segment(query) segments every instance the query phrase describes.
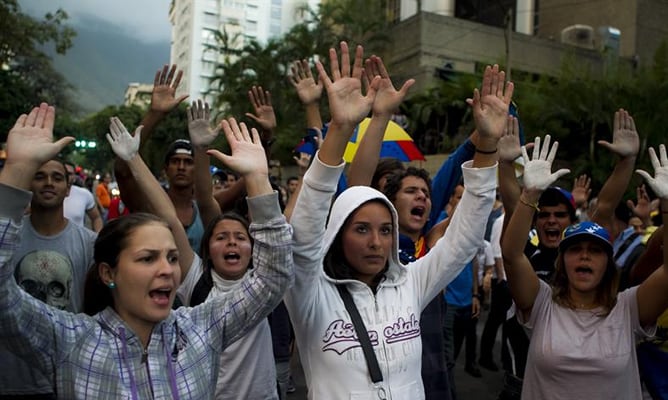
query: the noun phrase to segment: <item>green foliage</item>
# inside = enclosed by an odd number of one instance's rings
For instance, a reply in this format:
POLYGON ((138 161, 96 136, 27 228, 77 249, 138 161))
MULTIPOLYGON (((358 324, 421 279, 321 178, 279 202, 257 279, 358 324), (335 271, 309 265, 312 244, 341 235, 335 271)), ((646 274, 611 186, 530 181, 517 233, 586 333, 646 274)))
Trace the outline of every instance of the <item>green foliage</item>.
MULTIPOLYGON (((146 111, 136 105, 130 106, 109 106, 96 113, 90 115, 71 126, 67 121, 62 125, 56 124, 55 131, 58 136, 70 135, 80 139, 93 140, 97 142, 97 147, 93 149, 77 149, 73 146, 69 146, 64 154, 68 158, 93 170, 106 171, 111 171, 114 154, 106 138, 109 128, 109 121, 112 116, 118 116, 128 129, 133 132, 140 123, 146 111)), ((167 146, 176 139, 188 137, 187 128, 186 106, 185 102, 179 108, 168 114, 162 122, 157 126, 150 139, 142 149, 142 157, 155 174, 163 168, 164 153, 167 146)))
MULTIPOLYGON (((514 101, 518 104, 520 119, 526 139, 531 142, 535 137, 549 134, 560 142, 557 167, 570 168, 572 172, 562 185, 570 187, 572 177, 585 173, 591 176, 594 190, 598 191, 612 170, 617 158, 598 144, 599 140, 612 141, 613 120, 615 111, 621 108, 628 110, 633 117, 641 140, 641 148, 637 163, 639 167, 651 169, 647 154, 647 147, 666 143, 665 127, 668 123, 668 43, 664 42, 657 50, 653 65, 645 69, 634 69, 627 59, 607 64, 604 71, 592 71, 566 57, 559 74, 554 77, 533 75, 513 70, 515 89, 514 101)), ((463 100, 471 96, 473 87, 480 84, 481 74, 476 76, 458 75, 450 81, 441 81, 435 86, 415 94, 401 106, 410 121, 410 131, 416 143, 428 154, 430 149, 425 149, 423 137, 436 134, 440 137, 440 151, 450 151, 464 139, 473 129, 472 118, 463 100)), ((626 197, 635 196, 634 187, 642 181, 639 177, 634 177, 626 197)))
POLYGON ((294 27, 281 38, 272 39, 263 45, 252 39, 240 45, 242 38, 223 31, 212 33, 215 44, 209 45, 206 51, 219 55, 219 61, 216 66, 216 76, 212 81, 210 92, 215 98, 215 107, 218 111, 218 117, 234 116, 252 126, 254 122, 243 114, 253 111, 248 99, 248 91, 254 84, 271 92, 273 105, 277 116, 278 126, 273 147, 273 155, 283 163, 291 163, 293 150, 305 133, 304 125, 305 117, 303 107, 288 79, 291 63, 297 59, 327 60, 328 49, 344 39, 352 45, 359 43, 364 44, 366 54, 381 53, 389 38, 385 33, 387 24, 384 2, 379 0, 361 2, 353 0, 335 0, 322 3, 317 11, 303 7, 299 12, 305 16, 305 22, 294 27))
POLYGON ((45 101, 57 107, 60 115, 75 112, 77 108, 71 98, 72 87, 53 67, 50 59, 43 51, 45 45, 52 44, 58 54, 64 54, 71 46, 75 32, 64 24, 68 17, 64 11, 59 9, 53 13, 47 13, 43 20, 37 20, 21 12, 17 0, 0 0, 0 19, 3 25, 2 34, 0 38, 0 83, 3 89, 0 93, 0 141, 6 141, 6 134, 18 115, 29 111, 31 107, 45 101))

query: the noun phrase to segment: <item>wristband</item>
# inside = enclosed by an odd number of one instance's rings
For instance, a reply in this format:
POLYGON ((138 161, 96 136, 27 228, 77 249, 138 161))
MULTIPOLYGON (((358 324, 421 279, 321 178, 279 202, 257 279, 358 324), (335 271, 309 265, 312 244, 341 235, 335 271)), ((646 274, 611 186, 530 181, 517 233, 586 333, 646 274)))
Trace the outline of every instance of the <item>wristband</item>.
POLYGON ((471 296, 474 298, 478 298, 476 299, 480 300, 482 299, 482 295, 479 293, 475 293, 471 296))

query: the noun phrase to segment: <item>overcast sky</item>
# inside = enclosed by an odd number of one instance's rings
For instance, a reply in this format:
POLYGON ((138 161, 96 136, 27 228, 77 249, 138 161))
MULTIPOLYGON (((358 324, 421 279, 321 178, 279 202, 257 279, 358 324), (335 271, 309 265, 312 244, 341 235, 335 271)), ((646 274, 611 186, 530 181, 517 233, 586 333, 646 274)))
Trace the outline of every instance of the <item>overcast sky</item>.
POLYGON ((62 8, 67 12, 72 22, 85 15, 91 15, 113 24, 137 38, 145 42, 170 41, 171 33, 171 25, 168 18, 170 0, 43 0, 18 0, 22 10, 32 15, 42 16, 47 12, 62 8))

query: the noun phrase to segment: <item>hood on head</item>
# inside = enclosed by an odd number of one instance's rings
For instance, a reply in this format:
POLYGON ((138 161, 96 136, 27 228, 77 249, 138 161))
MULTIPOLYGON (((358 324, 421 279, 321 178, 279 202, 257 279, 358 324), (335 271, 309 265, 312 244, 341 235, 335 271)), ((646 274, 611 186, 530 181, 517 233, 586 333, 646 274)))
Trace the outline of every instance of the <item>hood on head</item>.
POLYGON ((397 211, 385 195, 377 190, 367 186, 353 186, 344 191, 335 201, 331 209, 327 226, 323 239, 323 256, 328 253, 342 227, 351 214, 364 204, 373 200, 378 200, 386 204, 392 215, 393 229, 393 239, 392 250, 388 261, 390 264, 399 265, 398 252, 398 218, 397 211))

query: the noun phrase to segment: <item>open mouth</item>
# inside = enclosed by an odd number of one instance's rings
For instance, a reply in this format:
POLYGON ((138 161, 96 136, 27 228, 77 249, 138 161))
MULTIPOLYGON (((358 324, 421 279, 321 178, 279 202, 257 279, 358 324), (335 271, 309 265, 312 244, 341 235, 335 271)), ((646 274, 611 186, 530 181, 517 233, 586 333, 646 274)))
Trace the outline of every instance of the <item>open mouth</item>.
POLYGON ((546 229, 545 232, 546 238, 549 240, 559 240, 561 236, 561 231, 557 229, 546 229))
POLYGON ((229 252, 231 253, 226 253, 223 258, 227 261, 236 261, 240 260, 241 256, 238 253, 234 252, 229 252))
POLYGON ((172 290, 169 288, 161 288, 159 289, 151 290, 148 295, 158 304, 164 306, 169 305, 170 297, 172 290))
POLYGON ((587 267, 577 267, 575 270, 576 273, 581 274, 593 274, 593 270, 591 268, 587 267))
POLYGON ((419 206, 415 207, 410 210, 410 214, 413 216, 423 217, 427 209, 425 207, 424 207, 419 206))

